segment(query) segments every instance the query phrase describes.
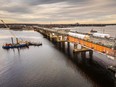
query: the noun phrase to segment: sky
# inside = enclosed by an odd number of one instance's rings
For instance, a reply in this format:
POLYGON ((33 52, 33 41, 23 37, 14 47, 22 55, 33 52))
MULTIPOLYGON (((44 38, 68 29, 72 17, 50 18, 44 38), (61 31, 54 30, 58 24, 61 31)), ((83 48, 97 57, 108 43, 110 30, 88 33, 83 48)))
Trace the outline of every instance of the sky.
POLYGON ((51 24, 56 24, 63 23, 61 24, 74 23, 78 23, 82 24, 83 23, 87 24, 90 23, 94 24, 99 23, 116 23, 116 0, 0 0, 0 20, 4 20, 7 23, 38 23, 51 24))

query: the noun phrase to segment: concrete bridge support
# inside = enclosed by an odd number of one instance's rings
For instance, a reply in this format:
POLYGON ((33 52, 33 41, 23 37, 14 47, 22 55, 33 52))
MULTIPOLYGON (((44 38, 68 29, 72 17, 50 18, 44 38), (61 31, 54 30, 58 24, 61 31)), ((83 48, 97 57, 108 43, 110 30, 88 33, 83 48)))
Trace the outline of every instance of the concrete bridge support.
MULTIPOLYGON (((81 49, 78 48, 78 44, 76 43, 74 43, 74 47, 73 51, 74 55, 76 54, 81 54, 81 57, 84 61, 87 57, 86 52, 89 52, 89 60, 92 61, 93 55, 93 51, 82 46, 81 45, 81 49)), ((79 55, 77 55, 77 56, 78 56, 79 55)))
POLYGON ((90 61, 92 61, 93 57, 93 51, 91 50, 90 49, 89 54, 90 61))
POLYGON ((65 51, 65 36, 62 36, 61 42, 62 44, 62 50, 65 51))
POLYGON ((52 33, 49 33, 50 41, 52 42, 53 41, 53 37, 52 33))
POLYGON ((50 40, 50 33, 49 32, 45 34, 47 34, 47 39, 50 40))
POLYGON ((74 50, 78 49, 78 44, 76 43, 74 43, 74 50))
POLYGON ((61 35, 56 35, 56 39, 55 39, 57 44, 57 48, 58 47, 64 51, 65 49, 65 37, 61 35))
POLYGON ((82 52, 81 51, 81 56, 82 58, 86 58, 86 51, 82 52))
POLYGON ((67 49, 69 52, 70 48, 70 42, 67 42, 67 49))

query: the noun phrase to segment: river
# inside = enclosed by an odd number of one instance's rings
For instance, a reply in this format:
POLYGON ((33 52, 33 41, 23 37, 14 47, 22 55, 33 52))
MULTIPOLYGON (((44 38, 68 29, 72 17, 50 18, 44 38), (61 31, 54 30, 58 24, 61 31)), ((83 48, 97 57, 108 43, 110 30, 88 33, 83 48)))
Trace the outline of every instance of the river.
POLYGON ((66 53, 63 52, 57 48, 56 47, 55 45, 45 38, 39 33, 32 31, 22 31, 2 30, 1 28, 0 33, 0 78, 0 87, 112 87, 112 82, 109 82, 109 80, 107 80, 99 76, 99 72, 101 72, 99 66, 93 67, 92 66, 90 70, 90 65, 87 66, 81 62, 78 63, 71 60, 72 58, 72 56, 67 56, 66 53), (16 36, 22 38, 20 39, 31 41, 42 42, 43 45, 38 47, 34 46, 32 46, 28 48, 18 49, 14 49, 6 50, 2 49, 2 45, 7 42, 11 42, 10 37, 12 36, 10 32, 13 32, 16 36), (95 70, 92 68, 97 68, 96 67, 100 70, 95 70))

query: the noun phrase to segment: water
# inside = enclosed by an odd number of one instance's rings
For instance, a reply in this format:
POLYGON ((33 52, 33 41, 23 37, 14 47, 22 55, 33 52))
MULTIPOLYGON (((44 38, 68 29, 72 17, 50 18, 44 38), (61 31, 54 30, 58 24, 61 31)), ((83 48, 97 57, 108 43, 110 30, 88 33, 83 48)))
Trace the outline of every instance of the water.
POLYGON ((91 27, 93 26, 89 27, 73 27, 68 29, 71 29, 76 30, 76 31, 85 33, 89 33, 92 29, 97 31, 99 33, 103 33, 112 35, 110 36, 112 37, 116 37, 116 24, 115 26, 111 26, 99 27, 91 27))
MULTIPOLYGON (((92 68, 96 68, 89 65, 87 67, 84 62, 84 65, 81 61, 77 63, 72 61, 72 57, 67 56, 67 55, 58 49, 48 40, 44 38, 43 37, 42 35, 36 32, 32 31, 12 31, 16 36, 22 38, 26 40, 34 41, 38 42, 42 42, 43 44, 42 46, 38 47, 30 46, 32 47, 21 49, 15 49, 5 50, 1 48, 2 44, 6 42, 10 42, 10 37, 12 36, 9 32, 9 30, 0 30, 0 56, 1 54, 0 61, 0 87, 112 87, 112 83, 103 81, 97 72, 93 72, 97 70, 93 70, 92 68)), ((99 66, 95 66, 99 69, 101 69, 97 67, 99 66)))

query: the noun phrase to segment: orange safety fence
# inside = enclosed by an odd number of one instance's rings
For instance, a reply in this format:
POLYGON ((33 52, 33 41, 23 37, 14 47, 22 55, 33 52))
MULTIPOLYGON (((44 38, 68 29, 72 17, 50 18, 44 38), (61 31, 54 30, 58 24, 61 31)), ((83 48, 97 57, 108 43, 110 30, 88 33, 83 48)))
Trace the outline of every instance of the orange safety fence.
POLYGON ((114 50, 110 48, 103 46, 90 42, 79 39, 74 37, 68 36, 67 37, 69 41, 69 42, 76 43, 80 43, 80 44, 85 46, 89 48, 91 48, 97 51, 108 54, 109 55, 111 55, 116 56, 116 50, 114 50))

